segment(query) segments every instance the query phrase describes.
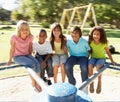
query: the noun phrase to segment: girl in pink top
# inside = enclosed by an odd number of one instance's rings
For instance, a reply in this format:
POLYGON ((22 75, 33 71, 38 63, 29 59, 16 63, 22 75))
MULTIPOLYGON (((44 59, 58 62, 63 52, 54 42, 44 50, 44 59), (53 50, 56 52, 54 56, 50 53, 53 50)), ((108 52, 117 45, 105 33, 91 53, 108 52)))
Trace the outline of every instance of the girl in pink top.
MULTIPOLYGON (((15 63, 26 66, 26 68, 28 67, 32 68, 40 77, 40 65, 38 61, 31 55, 32 51, 32 46, 33 36, 30 31, 28 23, 26 21, 20 20, 17 24, 16 31, 17 31, 15 36, 14 34, 11 38, 10 42, 11 46, 10 51, 10 55, 8 63, 7 63, 8 65, 11 64, 12 60, 13 57, 15 63)), ((30 77, 32 81, 32 86, 40 92, 41 90, 41 88, 30 74, 30 77)))

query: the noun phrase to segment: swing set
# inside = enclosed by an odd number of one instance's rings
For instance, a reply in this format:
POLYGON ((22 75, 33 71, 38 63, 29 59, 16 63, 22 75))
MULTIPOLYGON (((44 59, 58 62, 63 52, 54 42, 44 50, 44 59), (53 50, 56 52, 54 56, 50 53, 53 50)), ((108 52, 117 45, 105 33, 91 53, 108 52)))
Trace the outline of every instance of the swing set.
POLYGON ((85 23, 86 25, 88 20, 90 23, 92 19, 92 24, 93 22, 95 26, 99 25, 97 23, 95 12, 94 7, 91 2, 89 5, 88 5, 77 7, 72 8, 68 9, 64 9, 63 12, 60 22, 60 24, 61 24, 63 28, 67 28, 67 32, 68 31, 72 28, 70 27, 79 26, 80 27, 83 32, 83 28, 85 28, 85 23))

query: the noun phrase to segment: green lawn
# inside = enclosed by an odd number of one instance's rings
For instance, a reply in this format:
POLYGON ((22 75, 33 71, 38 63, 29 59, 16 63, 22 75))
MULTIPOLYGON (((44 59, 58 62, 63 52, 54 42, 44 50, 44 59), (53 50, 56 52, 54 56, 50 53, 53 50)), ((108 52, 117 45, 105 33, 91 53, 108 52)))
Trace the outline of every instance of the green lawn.
MULTIPOLYGON (((10 42, 10 38, 12 34, 15 34, 15 26, 11 26, 13 27, 11 28, 7 26, 3 26, 5 27, 0 26, 0 43, 1 41, 0 46, 0 50, 1 48, 0 55, 0 63, 5 62, 7 62, 9 57, 10 42)), ((120 39, 120 31, 118 30, 106 30, 107 35, 109 43, 109 44, 114 46, 117 53, 118 52, 120 53, 120 45, 119 47, 120 39)), ((4 75, 4 77, 7 76, 5 77, 12 75, 16 75, 14 74, 18 75, 18 69, 14 69, 14 70, 13 74, 12 71, 8 71, 0 74, 0 78, 2 78, 4 75)), ((31 29, 31 33, 35 36, 39 31, 40 27, 38 26, 31 26, 30 29, 31 29)), ((112 55, 115 61, 120 64, 120 54, 112 54, 114 55, 112 55)), ((116 74, 116 75, 120 74, 120 71, 115 71, 109 70, 105 72, 108 74, 116 74)), ((23 68, 21 68, 21 72, 19 68, 19 74, 26 73, 25 69, 23 68)), ((50 33, 49 31, 51 30, 47 29, 46 29, 48 33, 48 37, 50 33)), ((85 32, 88 33, 88 30, 85 32)), ((106 60, 109 61, 109 59, 106 60)), ((35 39, 36 41, 36 38, 35 39)))

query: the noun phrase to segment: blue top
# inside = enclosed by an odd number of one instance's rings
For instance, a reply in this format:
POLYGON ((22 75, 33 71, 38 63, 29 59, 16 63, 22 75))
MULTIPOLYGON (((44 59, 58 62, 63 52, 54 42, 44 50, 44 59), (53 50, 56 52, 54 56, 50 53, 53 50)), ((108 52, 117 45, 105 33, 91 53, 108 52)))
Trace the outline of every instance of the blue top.
POLYGON ((89 55, 88 51, 90 50, 90 46, 88 44, 87 40, 85 40, 85 39, 81 37, 78 42, 79 43, 76 43, 72 40, 74 39, 68 39, 67 42, 67 47, 69 51, 70 56, 83 56, 88 57, 88 53, 89 55))

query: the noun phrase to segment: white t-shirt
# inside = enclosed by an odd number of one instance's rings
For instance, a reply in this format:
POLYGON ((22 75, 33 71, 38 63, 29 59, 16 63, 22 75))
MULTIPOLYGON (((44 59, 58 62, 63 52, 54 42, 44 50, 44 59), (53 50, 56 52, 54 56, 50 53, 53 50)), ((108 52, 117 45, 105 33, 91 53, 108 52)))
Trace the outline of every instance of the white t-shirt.
POLYGON ((38 54, 41 55, 52 54, 53 50, 52 52, 52 47, 49 41, 46 41, 42 44, 37 43, 39 42, 34 42, 33 45, 33 51, 38 52, 36 53, 40 53, 38 54))

